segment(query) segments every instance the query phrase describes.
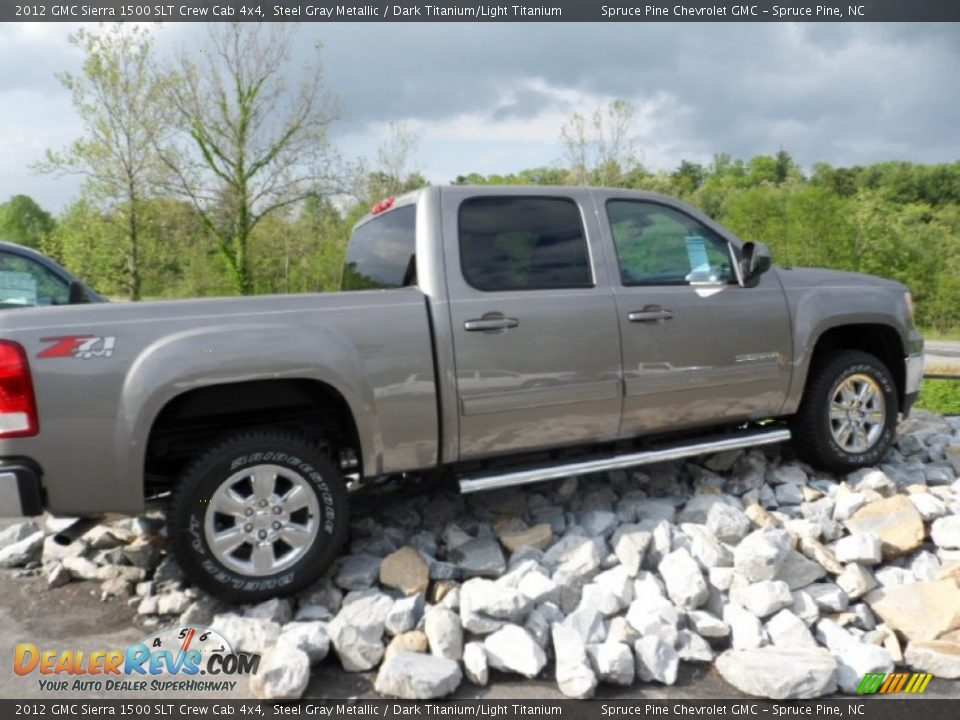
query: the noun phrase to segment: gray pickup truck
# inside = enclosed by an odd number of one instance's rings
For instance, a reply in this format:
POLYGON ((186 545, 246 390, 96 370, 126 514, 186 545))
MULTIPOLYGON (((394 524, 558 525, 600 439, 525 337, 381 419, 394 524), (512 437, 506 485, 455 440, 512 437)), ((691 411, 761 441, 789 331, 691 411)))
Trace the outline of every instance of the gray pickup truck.
POLYGON ((773 267, 765 245, 740 240, 691 206, 659 195, 612 189, 525 187, 432 187, 380 203, 357 225, 349 247, 341 293, 38 308, 0 315, 0 511, 7 515, 53 513, 82 517, 141 512, 149 500, 166 500, 169 543, 193 581, 220 596, 244 602, 295 591, 314 581, 336 558, 347 529, 348 488, 435 472, 470 492, 788 440, 802 459, 824 471, 843 472, 880 461, 919 391, 923 358, 908 288, 892 281, 845 272, 773 267))

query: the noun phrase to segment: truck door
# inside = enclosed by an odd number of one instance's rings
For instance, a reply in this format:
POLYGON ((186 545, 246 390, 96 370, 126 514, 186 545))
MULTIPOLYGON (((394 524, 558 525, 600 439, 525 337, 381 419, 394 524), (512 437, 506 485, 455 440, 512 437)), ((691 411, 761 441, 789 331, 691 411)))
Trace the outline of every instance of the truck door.
POLYGON ((563 193, 525 189, 493 196, 462 188, 446 188, 443 192, 443 225, 445 262, 452 327, 460 418, 459 457, 465 459, 617 438, 621 407, 619 380, 620 357, 616 312, 600 245, 602 241, 589 192, 563 193))
POLYGON ((600 214, 607 217, 603 228, 615 253, 609 254, 623 351, 624 403, 621 437, 630 437, 653 432, 775 416, 784 403, 790 377, 791 334, 789 314, 785 296, 774 272, 765 273, 756 287, 739 286, 731 246, 718 227, 694 216, 688 207, 659 200, 640 200, 609 193, 597 193, 600 214))

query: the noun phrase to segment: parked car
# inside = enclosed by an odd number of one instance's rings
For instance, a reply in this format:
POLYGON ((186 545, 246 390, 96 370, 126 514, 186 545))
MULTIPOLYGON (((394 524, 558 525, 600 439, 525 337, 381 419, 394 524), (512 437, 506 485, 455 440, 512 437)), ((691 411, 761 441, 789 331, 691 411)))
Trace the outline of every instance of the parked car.
POLYGON ((920 391, 923 339, 914 326, 911 293, 898 282, 847 272, 773 267, 766 245, 741 240, 694 208, 665 196, 615 189, 524 187, 430 187, 379 204, 352 233, 341 293, 90 305, 0 315, 0 507, 8 514, 55 513, 94 517, 109 511, 138 514, 152 497, 166 500, 169 543, 186 573, 217 597, 246 602, 301 589, 316 579, 337 557, 347 529, 348 484, 406 480, 411 474, 440 473, 454 477, 464 493, 792 439, 799 457, 823 471, 844 472, 879 462, 920 391))
POLYGON ((106 302, 104 298, 94 291, 49 257, 35 250, 15 243, 0 241, 0 310, 12 308, 106 302))

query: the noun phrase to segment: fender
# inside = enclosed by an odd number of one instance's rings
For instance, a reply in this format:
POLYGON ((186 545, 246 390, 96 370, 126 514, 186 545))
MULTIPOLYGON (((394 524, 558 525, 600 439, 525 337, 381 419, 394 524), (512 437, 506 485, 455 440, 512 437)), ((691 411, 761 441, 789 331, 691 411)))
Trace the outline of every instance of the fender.
POLYGON ((119 478, 126 478, 125 487, 136 487, 142 498, 142 482, 147 440, 154 422, 168 402, 187 391, 219 384, 258 380, 299 379, 318 380, 334 388, 345 400, 356 424, 365 474, 375 474, 382 465, 383 445, 374 392, 367 378, 362 361, 353 345, 337 332, 303 326, 302 330, 312 338, 309 345, 289 343, 294 327, 251 323, 225 327, 221 325, 194 328, 163 337, 143 350, 132 364, 124 380, 118 411, 113 452, 119 478))
POLYGON ((793 327, 794 345, 793 370, 784 409, 785 414, 793 414, 799 405, 806 383, 811 361, 818 342, 825 332, 837 327, 868 324, 884 326, 896 332, 905 350, 912 346, 913 340, 903 329, 913 327, 904 302, 898 302, 899 297, 890 291, 890 284, 882 285, 861 285, 852 293, 850 287, 785 287, 793 327))

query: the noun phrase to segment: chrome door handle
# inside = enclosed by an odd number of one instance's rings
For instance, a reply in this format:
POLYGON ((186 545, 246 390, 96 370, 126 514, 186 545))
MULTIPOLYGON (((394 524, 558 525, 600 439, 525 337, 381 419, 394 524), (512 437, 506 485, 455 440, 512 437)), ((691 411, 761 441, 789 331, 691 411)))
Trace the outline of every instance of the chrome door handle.
POLYGON ((672 311, 655 306, 651 307, 645 308, 643 310, 630 312, 628 316, 629 321, 634 322, 649 322, 672 319, 673 315, 672 311))
POLYGON ((464 329, 468 331, 479 331, 504 330, 517 327, 519 323, 518 319, 505 317, 486 317, 482 318, 466 320, 464 324, 464 329))

